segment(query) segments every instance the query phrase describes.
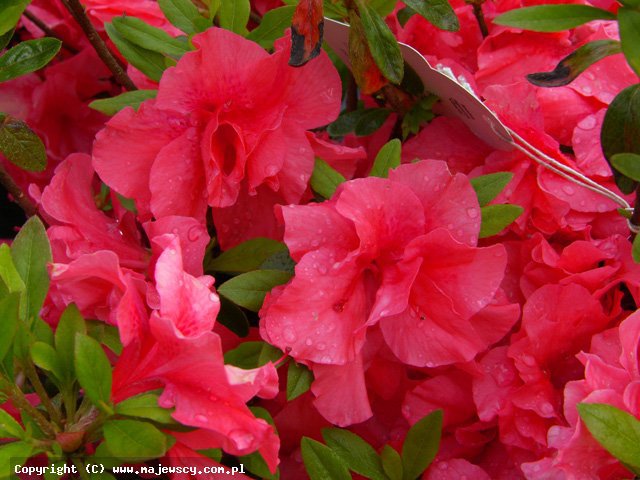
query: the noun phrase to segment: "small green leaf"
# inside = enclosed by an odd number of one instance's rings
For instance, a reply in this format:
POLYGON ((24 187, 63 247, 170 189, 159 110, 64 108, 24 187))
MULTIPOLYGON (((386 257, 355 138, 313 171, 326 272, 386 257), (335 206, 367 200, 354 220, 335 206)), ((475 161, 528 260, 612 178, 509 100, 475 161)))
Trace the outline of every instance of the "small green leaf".
POLYGON ((47 159, 45 147, 41 140, 28 126, 25 122, 16 118, 0 113, 0 150, 10 162, 25 170, 37 172, 44 171, 46 167, 47 159))
POLYGON ((24 464, 27 459, 32 456, 34 452, 34 448, 30 443, 19 441, 1 445, 0 446, 0 479, 17 478, 12 468, 13 466, 24 464))
POLYGON ((295 6, 284 6, 266 12, 261 21, 260 25, 249 33, 247 39, 254 41, 266 49, 272 49, 275 40, 283 36, 285 30, 290 27, 295 6))
POLYGON ((22 439, 26 438, 25 432, 21 425, 8 413, 4 409, 0 409, 0 438, 13 438, 22 439))
POLYGON ((242 243, 224 252, 210 262, 207 266, 207 271, 214 271, 234 274, 239 273, 244 273, 257 270, 264 261, 276 252, 285 251, 287 247, 281 242, 267 238, 258 237, 242 243))
POLYGON ((159 53, 173 56, 175 58, 179 58, 190 49, 188 44, 171 36, 162 29, 154 27, 135 17, 124 16, 113 18, 112 23, 120 35, 135 45, 145 49, 159 53))
POLYGON ((251 6, 249 0, 222 0, 218 13, 220 24, 221 27, 232 31, 241 35, 245 36, 248 32, 246 27, 250 16, 251 6))
POLYGON ((481 208, 481 215, 482 221, 479 236, 481 238, 486 238, 498 234, 519 217, 523 213, 524 209, 520 206, 508 204, 503 204, 499 205, 488 205, 481 208))
POLYGON ((413 16, 417 14, 417 12, 413 9, 411 7, 407 6, 407 7, 403 8, 397 12, 397 17, 398 21, 403 28, 405 27, 408 22, 413 16))
POLYGON ((391 112, 390 110, 382 108, 366 109, 359 117, 354 129, 357 136, 367 136, 374 133, 385 123, 391 112))
POLYGON ((451 31, 458 31, 460 27, 459 21, 455 13, 447 0, 407 0, 403 2, 415 11, 436 27, 442 30, 451 31))
POLYGON ((624 175, 635 181, 640 181, 640 155, 632 153, 619 153, 611 156, 611 164, 615 169, 624 175))
POLYGON ((112 414, 111 401, 112 371, 109 361, 100 344, 91 337, 77 333, 75 339, 75 349, 74 366, 79 383, 84 390, 85 395, 90 399, 93 404, 108 414, 112 414))
POLYGON ((44 302, 49 286, 49 276, 47 270, 47 265, 52 259, 51 249, 44 226, 37 216, 32 216, 25 224, 16 237, 11 248, 11 252, 14 263, 26 286, 26 301, 24 305, 24 319, 30 321, 37 316, 44 302))
POLYGON ((117 327, 109 325, 102 321, 91 320, 86 322, 87 328, 87 333, 93 338, 101 344, 109 348, 113 352, 118 355, 120 355, 123 348, 117 327))
POLYGON ((0 57, 0 83, 39 70, 49 63, 57 54, 61 48, 62 42, 57 39, 45 37, 43 38, 25 41, 8 50, 5 54, 0 57))
POLYGON ((567 85, 570 83, 589 67, 598 61, 611 55, 617 54, 621 52, 620 42, 613 40, 597 40, 585 44, 563 59, 559 62, 553 71, 536 73, 526 75, 529 82, 537 86, 544 87, 555 87, 567 85))
POLYGON ((55 332, 55 346, 59 357, 62 370, 65 374, 61 380, 67 385, 72 382, 75 378, 74 355, 76 334, 86 334, 86 326, 84 320, 75 304, 70 304, 63 312, 55 332))
POLYGON ((115 410, 116 414, 125 416, 142 418, 165 424, 170 424, 175 423, 171 415, 172 411, 161 407, 158 404, 159 392, 147 392, 124 400, 115 406, 115 410))
POLYGON ((278 480, 280 476, 278 469, 275 474, 271 473, 267 464, 261 454, 257 451, 255 452, 238 458, 239 462, 246 470, 262 480, 278 480))
POLYGON ((332 197, 338 185, 346 181, 343 176, 322 159, 316 158, 314 169, 310 181, 310 185, 315 192, 327 199, 332 197))
POLYGON ((0 35, 4 34, 14 29, 16 26, 21 16, 31 0, 3 0, 0 4, 0 35))
POLYGON ((12 29, 5 33, 0 35, 0 51, 4 49, 9 43, 13 37, 13 36, 16 30, 12 29))
POLYGON ((235 277, 222 284, 218 289, 218 293, 236 304, 254 312, 258 312, 262 306, 266 294, 276 286, 286 283, 291 277, 290 273, 276 270, 255 270, 257 271, 248 272, 235 277))
POLYGON ((471 184, 475 191, 478 198, 479 203, 481 207, 486 205, 491 201, 503 190, 513 177, 513 173, 509 172, 499 172, 491 174, 483 175, 470 180, 471 184))
POLYGON ((260 265, 260 269, 271 270, 279 270, 287 272, 293 275, 295 271, 295 267, 296 263, 291 257, 288 250, 282 250, 275 253, 270 256, 260 265))
POLYGON ((621 7, 618 11, 618 20, 620 37, 622 46, 622 50, 629 64, 638 76, 640 73, 640 11, 634 8, 621 7))
POLYGON ((200 14, 198 10, 190 0, 158 0, 158 4, 166 17, 171 23, 179 29, 188 34, 192 34, 204 31, 211 26, 211 22, 200 14))
POLYGON ((326 443, 347 465, 349 469, 369 479, 376 480, 386 480, 388 478, 383 469, 381 459, 371 445, 354 433, 347 430, 336 428, 323 428, 322 435, 326 443))
POLYGON ((356 0, 366 39, 372 56, 376 64, 384 76, 392 83, 399 85, 402 81, 404 70, 404 60, 398 43, 395 37, 381 16, 366 3, 362 0, 356 0))
POLYGON ((125 92, 115 97, 96 100, 92 101, 89 105, 89 107, 102 113, 110 116, 114 115, 119 111, 126 107, 132 107, 136 111, 144 101, 150 99, 155 98, 157 94, 157 90, 133 90, 135 91, 125 92))
POLYGON ((0 247, 0 278, 6 287, 9 293, 19 293, 25 291, 25 285, 14 264, 11 254, 11 248, 6 244, 2 244, 0 247))
POLYGON ((414 424, 408 432, 403 445, 401 454, 403 469, 403 480, 413 480, 422 474, 434 459, 439 449, 442 426, 443 414, 442 410, 435 410, 414 424))
POLYGON ((303 437, 301 443, 301 449, 303 461, 308 474, 311 480, 350 480, 351 476, 348 471, 347 467, 342 459, 328 447, 308 437, 303 437))
POLYGON ((387 178, 390 170, 399 166, 401 161, 401 141, 398 139, 392 139, 381 148, 376 157, 372 168, 369 175, 382 178, 387 178))
POLYGON ((38 341, 31 345, 30 354, 35 365, 44 370, 53 374, 53 375, 58 382, 62 382, 65 376, 65 373, 62 366, 61 361, 55 349, 45 342, 38 341))
POLYGON ((287 375, 287 391, 286 389, 287 400, 290 401, 294 399, 308 391, 313 380, 313 374, 307 367, 292 360, 289 364, 287 375))
POLYGON ((103 427, 104 437, 110 452, 119 459, 139 462, 160 457, 164 455, 167 449, 167 439, 163 433, 154 426, 149 423, 135 420, 108 420, 103 427))
POLYGON ((556 4, 552 5, 541 5, 522 8, 509 11, 500 15, 494 19, 494 23, 501 25, 541 32, 558 32, 576 27, 593 20, 615 20, 616 16, 610 12, 605 10, 586 5, 574 4, 556 4))
MULTIPOLYGON (((0 361, 4 360, 12 346, 18 329, 19 321, 20 299, 20 294, 7 294, 0 298, 0 361)), ((12 365, 13 359, 10 354, 9 359, 12 365)), ((1 372, 2 366, 0 367, 1 372)))
POLYGON ((105 23, 104 26, 109 37, 126 60, 152 80, 159 81, 164 71, 168 67, 165 63, 165 57, 161 54, 141 47, 132 43, 121 35, 112 23, 105 23))
POLYGON ((635 469, 640 469, 640 421, 628 413, 610 405, 602 404, 579 403, 577 407, 581 418, 594 438, 610 453, 623 463, 635 469))
POLYGON ((225 353, 224 358, 225 364, 229 364, 244 369, 253 369, 264 365, 271 361, 274 362, 282 357, 282 352, 276 348, 262 341, 242 342, 238 347, 225 353))
POLYGON ((349 112, 343 112, 335 121, 328 125, 327 132, 333 137, 341 137, 353 132, 358 121, 367 110, 357 110, 349 112))
POLYGON ((245 337, 249 335, 250 331, 250 325, 247 316, 243 310, 228 299, 221 297, 220 300, 220 310, 217 317, 216 322, 223 325, 240 337, 245 337))
POLYGON ((633 260, 637 263, 640 263, 640 235, 636 235, 634 238, 632 245, 632 256, 633 260))
POLYGON ((403 480, 403 469, 401 456, 394 448, 389 445, 385 445, 380 453, 383 469, 390 480, 403 480))

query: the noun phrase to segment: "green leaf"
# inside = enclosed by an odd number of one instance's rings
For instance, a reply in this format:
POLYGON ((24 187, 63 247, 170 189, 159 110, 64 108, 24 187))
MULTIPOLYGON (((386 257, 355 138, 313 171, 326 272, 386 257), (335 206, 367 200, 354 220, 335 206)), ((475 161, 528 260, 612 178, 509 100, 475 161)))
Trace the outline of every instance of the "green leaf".
POLYGON ((249 335, 250 331, 250 325, 247 316, 243 310, 228 299, 221 297, 220 300, 220 310, 217 317, 216 322, 223 325, 240 337, 245 337, 249 335))
POLYGON ((49 287, 49 276, 47 270, 47 265, 52 259, 51 250, 44 225, 37 216, 32 216, 25 224, 16 237, 11 248, 11 252, 14 263, 26 286, 26 301, 24 305, 24 319, 30 320, 38 315, 43 304, 49 287))
POLYGON ((167 67, 165 61, 165 57, 161 54, 141 47, 132 43, 121 35, 112 23, 105 23, 104 26, 109 37, 126 60, 152 80, 159 81, 164 71, 167 67))
POLYGON ((632 8, 623 7, 618 10, 618 21, 620 37, 622 46, 622 50, 629 64, 638 76, 640 73, 640 11, 632 8))
POLYGON ((417 12, 413 9, 412 8, 407 6, 407 7, 403 8, 397 12, 397 17, 398 21, 403 28, 405 27, 408 22, 413 16, 417 14, 417 12))
POLYGON ((553 71, 536 73, 526 75, 529 82, 537 86, 544 87, 556 87, 566 85, 570 83, 589 67, 598 61, 608 56, 620 53, 621 49, 620 42, 613 40, 597 40, 585 44, 563 59, 559 62, 553 71))
POLYGON ((332 197, 337 187, 346 180, 340 173, 333 169, 330 165, 320 158, 316 158, 313 172, 310 181, 310 185, 315 192, 327 199, 332 197))
POLYGON ((164 424, 170 424, 175 423, 171 415, 172 411, 168 409, 163 408, 158 405, 159 392, 147 392, 127 399, 119 403, 115 407, 115 412, 120 415, 126 416, 143 418, 164 424))
POLYGON ((267 238, 258 237, 242 243, 224 252, 210 262, 207 266, 207 271, 214 271, 234 274, 239 273, 244 273, 257 270, 264 261, 276 252, 285 250, 288 248, 281 242, 267 238))
POLYGON ((404 60, 398 42, 382 17, 362 0, 356 0, 366 39, 372 56, 376 64, 384 76, 392 83, 399 85, 402 81, 404 70, 404 60))
POLYGON ((290 401, 294 399, 308 391, 313 380, 313 374, 307 367, 292 360, 289 364, 287 375, 287 385, 286 390, 287 400, 290 401))
POLYGON ((559 4, 557 5, 542 5, 527 7, 509 11, 500 15, 494 19, 494 23, 501 25, 541 32, 558 32, 576 27, 593 20, 615 20, 616 16, 605 10, 585 5, 575 4, 559 4))
POLYGON ((224 358, 225 364, 229 364, 244 369, 253 369, 264 365, 271 361, 274 362, 282 357, 282 352, 276 348, 262 341, 242 342, 238 347, 225 353, 224 358))
POLYGON ((324 428, 322 431, 323 438, 328 446, 340 457, 344 460, 349 469, 369 479, 376 480, 387 480, 387 476, 384 471, 381 459, 371 445, 354 433, 347 430, 336 428, 324 428))
POLYGON ((327 130, 332 137, 342 137, 354 131, 357 123, 360 118, 367 110, 356 110, 349 112, 343 112, 335 121, 328 125, 327 130))
MULTIPOLYGON (((626 88, 619 93, 610 104, 605 115, 601 131, 601 141, 602 149, 606 159, 611 162, 613 155, 620 153, 631 153, 640 154, 640 83, 626 88)), ((625 193, 631 193, 635 187, 635 182, 613 170, 614 177, 619 188, 625 193)))
POLYGON ((640 263, 640 235, 636 235, 634 238, 632 245, 632 255, 633 259, 636 263, 640 263))
POLYGON ((14 29, 18 22, 21 16, 31 0, 3 0, 0 4, 0 36, 14 29))
POLYGON ((269 257, 260 265, 260 269, 271 270, 279 270, 287 272, 293 275, 295 271, 295 267, 296 263, 291 257, 288 250, 284 250, 276 252, 269 257))
POLYGON ((77 333, 75 339, 75 351, 74 364, 77 377, 80 384, 83 389, 85 394, 91 401, 96 406, 106 413, 111 414, 112 410, 110 406, 110 401, 112 381, 112 372, 110 363, 100 344, 91 337, 77 333))
POLYGON ((57 54, 61 48, 62 42, 57 39, 45 37, 43 38, 25 41, 8 50, 5 54, 0 57, 0 82, 4 82, 29 73, 39 70, 49 63, 57 54))
POLYGON ((116 457, 123 460, 128 460, 137 462, 157 458, 163 456, 167 449, 167 439, 163 433, 150 423, 133 420, 108 420, 103 427, 104 437, 110 452, 116 457))
POLYGON ((311 480, 349 480, 352 478, 348 471, 347 467, 342 459, 328 447, 308 437, 303 437, 301 441, 301 448, 302 456, 306 470, 311 480))
POLYGON ((54 378, 61 383, 65 377, 65 373, 62 366, 61 361, 55 349, 45 342, 38 341, 31 345, 30 354, 35 365, 44 370, 53 374, 54 378))
POLYGON ((434 459, 439 449, 442 426, 443 414, 442 410, 435 410, 417 422, 410 428, 404 441, 401 454, 403 469, 403 480, 413 480, 422 474, 434 459))
POLYGON ((397 1, 395 0, 368 0, 368 4, 383 18, 387 16, 392 13, 396 5, 397 1))
MULTIPOLYGON (((19 323, 20 294, 5 294, 0 300, 0 361, 2 361, 12 347, 19 323)), ((13 359, 9 355, 9 360, 12 365, 13 359)), ((0 365, 0 371, 3 369, 0 365)))
POLYGON ((4 445, 0 445, 0 479, 11 478, 16 478, 15 474, 11 467, 18 465, 22 465, 34 452, 34 448, 29 443, 21 441, 9 443, 4 445))
POLYGON ((276 286, 286 283, 291 277, 290 273, 276 270, 257 270, 239 275, 222 284, 218 289, 218 293, 236 304, 254 312, 258 312, 262 306, 262 304, 267 293, 276 286))
POLYGON ((367 136, 372 134, 378 130, 385 123, 391 112, 390 110, 382 108, 365 109, 358 119, 354 129, 357 136, 367 136))
POLYGON ((401 161, 401 141, 398 139, 392 139, 381 148, 376 157, 372 168, 369 175, 382 178, 387 178, 390 170, 399 166, 401 161))
POLYGON ((275 40, 283 36, 285 30, 290 27, 295 7, 291 6, 285 6, 268 11, 265 13, 259 26, 250 32, 247 38, 259 44, 266 49, 272 49, 275 40))
POLYGON ((633 416, 626 412, 607 404, 597 404, 579 403, 577 407, 581 418, 594 438, 610 453, 623 463, 636 469, 640 469, 640 422, 633 416))
POLYGON ((241 35, 245 36, 248 32, 246 27, 250 16, 251 6, 249 0, 222 0, 218 13, 220 25, 221 27, 232 31, 241 35))
POLYGON ((0 35, 0 51, 4 49, 9 43, 13 37, 13 36, 16 30, 12 29, 5 33, 0 35))
POLYGON ((44 171, 46 167, 47 160, 46 151, 44 145, 40 139, 28 126, 25 122, 16 118, 0 113, 0 150, 10 162, 25 170, 37 172, 44 171))
POLYGON ((109 325, 102 321, 91 320, 86 322, 87 328, 87 333, 93 338, 101 344, 109 348, 113 352, 118 355, 120 355, 123 348, 117 327, 109 325))
POLYGON ((403 480, 403 469, 401 456, 394 448, 389 445, 385 445, 380 453, 383 469, 390 480, 403 480))
POLYGON ((190 50, 189 45, 181 40, 174 38, 163 30, 152 26, 141 20, 135 17, 125 16, 113 18, 112 24, 121 36, 135 45, 148 50, 163 54, 170 55, 176 58, 180 58, 185 53, 190 50))
POLYGON ((129 106, 137 110, 139 107, 145 100, 155 98, 157 94, 157 90, 133 90, 135 91, 125 92, 115 97, 96 100, 92 101, 89 105, 89 107, 102 113, 110 116, 114 115, 119 111, 129 106))
MULTIPOLYGON (((407 138, 409 134, 417 134, 423 124, 430 122, 435 116, 432 109, 439 99, 433 95, 426 95, 414 104, 410 110, 405 114, 401 125, 402 129, 403 139, 407 138)), ((407 74, 405 72, 405 78, 407 78, 407 74)), ((411 71, 407 68, 406 72, 411 71)))
POLYGON ((21 425, 8 413, 4 409, 0 409, 0 438, 13 438, 22 439, 26 438, 25 432, 21 425))
POLYGON ((273 474, 271 473, 267 464, 261 454, 257 451, 255 452, 238 458, 240 464, 249 472, 255 475, 262 480, 277 480, 280 478, 279 469, 273 474))
POLYGON ((481 215, 482 221, 479 236, 481 238, 486 238, 498 234, 519 217, 523 213, 524 209, 520 206, 508 204, 503 204, 499 205, 488 205, 481 208, 481 215))
POLYGON ((14 264, 11 254, 11 248, 6 244, 2 244, 0 247, 0 278, 6 287, 9 293, 19 293, 25 291, 25 285, 14 264))
POLYGON ((619 153, 611 156, 611 165, 618 171, 624 175, 635 181, 640 181, 640 155, 632 153, 619 153))
POLYGON ((86 334, 86 326, 84 320, 75 304, 70 304, 63 312, 55 332, 55 346, 58 354, 63 375, 62 381, 67 385, 75 379, 74 357, 76 334, 86 334))
POLYGON ((200 14, 198 10, 190 0, 158 0, 158 4, 166 17, 171 23, 179 29, 188 34, 192 34, 204 31, 211 26, 211 22, 200 14))
POLYGON ((513 179, 513 173, 509 172, 499 172, 491 174, 483 175, 470 180, 471 184, 475 191, 478 198, 478 201, 481 207, 486 205, 496 197, 506 186, 513 179))
POLYGON ((405 4, 423 17, 437 28, 448 31, 458 31, 460 27, 458 19, 455 13, 447 0, 405 0, 405 4))

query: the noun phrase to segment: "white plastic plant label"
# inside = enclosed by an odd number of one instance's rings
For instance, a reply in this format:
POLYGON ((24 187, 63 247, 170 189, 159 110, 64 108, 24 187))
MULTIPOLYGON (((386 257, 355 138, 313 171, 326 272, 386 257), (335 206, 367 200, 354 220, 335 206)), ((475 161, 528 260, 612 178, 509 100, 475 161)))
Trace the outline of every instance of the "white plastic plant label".
MULTIPOLYGON (((399 43, 405 62, 413 68, 422 81, 426 90, 436 95, 440 98, 447 113, 461 119, 470 129, 477 136, 492 147, 503 150, 513 150, 513 140, 506 127, 484 103, 455 80, 443 73, 433 68, 423 56, 411 46, 399 43)), ((350 67, 348 52, 349 25, 330 19, 325 17, 324 30, 324 39, 348 67, 350 67)))

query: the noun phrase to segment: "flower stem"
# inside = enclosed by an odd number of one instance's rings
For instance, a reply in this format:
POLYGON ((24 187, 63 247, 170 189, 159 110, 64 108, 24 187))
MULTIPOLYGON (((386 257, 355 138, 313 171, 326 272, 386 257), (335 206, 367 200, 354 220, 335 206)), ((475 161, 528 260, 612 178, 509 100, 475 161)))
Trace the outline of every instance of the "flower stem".
POLYGON ((50 419, 56 424, 60 425, 61 418, 59 413, 54 406, 38 376, 37 372, 33 364, 30 360, 26 360, 23 365, 25 373, 28 379, 49 415, 50 419))
POLYGON ((29 403, 23 392, 10 382, 4 375, 0 375, 0 391, 7 395, 17 409, 24 411, 31 417, 46 436, 52 439, 56 437, 55 429, 39 411, 29 403))
POLYGON ((28 10, 25 10, 23 15, 34 24, 41 30, 49 37, 56 38, 62 41, 62 47, 74 54, 80 51, 74 47, 66 42, 54 31, 43 22, 43 21, 28 10))
POLYGON ((0 162, 0 183, 4 187, 14 200, 22 209, 29 218, 38 212, 36 207, 25 193, 19 187, 0 162))
POLYGON ((109 49, 96 30, 87 16, 84 9, 79 0, 61 0, 64 5, 71 14, 82 29, 98 55, 105 64, 112 72, 116 81, 121 85, 128 90, 137 90, 137 88, 131 79, 127 74, 114 55, 109 49))
POLYGON ((482 8, 482 2, 472 2, 473 12, 477 20, 480 30, 482 34, 483 38, 486 38, 489 34, 484 15, 482 8))

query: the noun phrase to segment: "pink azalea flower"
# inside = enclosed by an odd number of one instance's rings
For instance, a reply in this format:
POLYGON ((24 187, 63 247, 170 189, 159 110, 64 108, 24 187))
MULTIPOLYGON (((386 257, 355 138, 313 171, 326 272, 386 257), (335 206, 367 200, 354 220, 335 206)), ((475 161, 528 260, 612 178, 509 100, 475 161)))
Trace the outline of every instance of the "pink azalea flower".
POLYGON ((167 70, 160 82, 157 99, 145 102, 137 112, 127 108, 111 119, 104 130, 99 133, 94 148, 94 164, 97 172, 106 183, 124 196, 134 198, 142 219, 185 214, 203 222, 207 205, 214 207, 214 218, 223 249, 256 235, 277 237, 278 233, 271 209, 275 203, 297 203, 306 190, 315 160, 305 131, 331 122, 338 115, 341 90, 338 75, 325 55, 299 70, 288 66, 289 41, 277 42, 276 53, 270 55, 256 44, 225 30, 213 28, 192 39, 198 50, 185 54, 175 67, 167 70), (240 223, 254 227, 246 232, 236 228, 240 223))

